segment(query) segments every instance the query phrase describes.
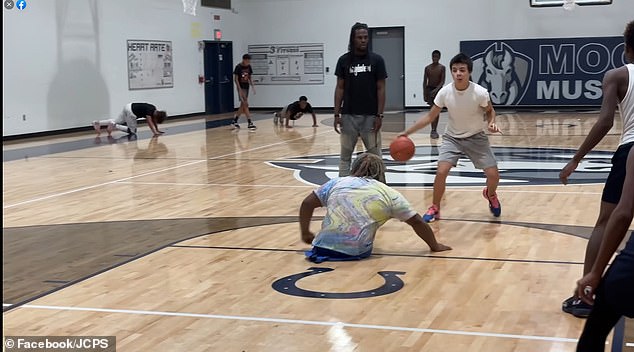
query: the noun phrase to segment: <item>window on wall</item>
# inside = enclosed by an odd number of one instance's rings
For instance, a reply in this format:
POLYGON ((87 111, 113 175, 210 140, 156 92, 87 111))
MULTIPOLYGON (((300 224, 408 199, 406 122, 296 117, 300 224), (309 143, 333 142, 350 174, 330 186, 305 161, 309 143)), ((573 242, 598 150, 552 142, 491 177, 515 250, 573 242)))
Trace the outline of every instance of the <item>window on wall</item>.
POLYGON ((201 0, 201 6, 205 7, 209 7, 227 9, 231 9, 231 0, 201 0))

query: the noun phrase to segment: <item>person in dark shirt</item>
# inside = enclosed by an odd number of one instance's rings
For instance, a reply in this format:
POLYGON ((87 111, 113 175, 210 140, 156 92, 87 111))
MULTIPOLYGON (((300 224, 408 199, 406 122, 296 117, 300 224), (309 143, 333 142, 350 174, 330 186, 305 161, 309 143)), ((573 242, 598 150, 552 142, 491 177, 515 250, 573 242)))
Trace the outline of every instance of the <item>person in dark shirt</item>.
POLYGON ((339 177, 348 176, 350 172, 352 154, 360 136, 368 153, 381 156, 381 136, 380 132, 385 102, 385 82, 387 75, 384 59, 379 55, 368 50, 369 37, 367 24, 357 22, 351 29, 349 41, 348 52, 341 56, 338 60, 335 72, 337 78, 334 107, 334 129, 340 136, 341 149, 340 154, 339 177))
POLYGON ((124 106, 123 110, 116 119, 99 120, 93 121, 93 127, 99 137, 102 127, 106 127, 108 135, 109 137, 115 129, 131 135, 136 135, 137 131, 137 119, 145 119, 152 132, 155 137, 165 132, 163 132, 158 129, 158 124, 162 124, 167 116, 165 111, 158 110, 154 105, 147 103, 129 103, 124 106))
POLYGON ((234 117, 233 125, 236 130, 240 128, 238 121, 241 114, 244 113, 248 120, 248 130, 255 130, 256 126, 252 123, 250 115, 248 100, 249 90, 249 86, 253 87, 253 92, 255 95, 255 88, 251 77, 253 73, 250 63, 251 57, 249 54, 244 54, 241 62, 235 68, 233 74, 240 101, 240 106, 234 117))
POLYGON ((274 115, 274 124, 278 125, 277 124, 279 119, 280 126, 281 124, 288 128, 293 128, 289 124, 289 120, 296 120, 300 118, 305 113, 311 113, 313 120, 313 127, 318 127, 315 114, 310 103, 308 103, 306 96, 300 96, 298 101, 296 101, 283 108, 281 112, 276 112, 274 115))

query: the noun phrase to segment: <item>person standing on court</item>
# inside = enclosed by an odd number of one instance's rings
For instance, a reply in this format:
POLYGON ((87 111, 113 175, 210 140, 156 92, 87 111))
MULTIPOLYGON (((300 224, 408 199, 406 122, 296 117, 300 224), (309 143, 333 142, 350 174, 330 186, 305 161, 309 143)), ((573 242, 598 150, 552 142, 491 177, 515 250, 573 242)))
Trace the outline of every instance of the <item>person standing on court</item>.
POLYGON ((158 136, 163 133, 163 132, 158 129, 158 124, 163 123, 167 115, 165 111, 158 110, 154 105, 147 103, 129 103, 124 106, 122 111, 116 119, 98 120, 93 122, 93 127, 99 136, 101 132, 101 128, 105 125, 109 137, 115 129, 116 130, 123 131, 130 135, 136 135, 137 131, 137 119, 144 118, 153 133, 154 136, 158 136))
POLYGON ((385 80, 387 76, 384 60, 381 56, 368 50, 369 33, 367 24, 357 22, 351 29, 349 39, 348 52, 342 55, 338 60, 335 71, 337 78, 334 101, 334 130, 340 134, 340 156, 339 177, 350 175, 351 156, 360 136, 367 151, 376 155, 381 156, 381 136, 380 132, 385 102, 385 80))
MULTIPOLYGON (((434 50, 432 53, 432 63, 426 66, 424 70, 423 85, 423 89, 424 99, 429 105, 431 107, 438 92, 445 84, 445 73, 446 71, 445 66, 439 63, 441 55, 440 50, 434 50)), ((431 131, 430 135, 431 139, 438 139, 439 135, 437 129, 439 119, 435 119, 431 124, 431 131)))
POLYGON ((438 243, 432 230, 412 208, 408 201, 398 192, 385 184, 385 167, 381 157, 370 153, 364 153, 355 158, 350 176, 336 178, 329 181, 312 192, 305 198, 300 207, 299 218, 302 242, 313 245, 312 250, 305 252, 308 259, 314 262, 352 260, 357 260, 369 257, 372 251, 375 236, 378 228, 393 217, 407 223, 423 241, 427 243, 432 251, 436 252, 450 250, 448 246, 438 243), (310 223, 314 210, 319 207, 326 207, 326 213, 321 228, 316 237, 310 230, 310 223))
POLYGON ((603 275, 604 270, 626 234, 634 216, 634 150, 631 149, 627 156, 626 167, 626 173, 621 197, 610 217, 605 228, 605 235, 602 240, 598 254, 590 272, 577 282, 577 295, 593 306, 577 346, 578 352, 603 351, 608 334, 623 315, 634 319, 634 230, 622 251, 617 255, 607 272, 603 275))
MULTIPOLYGON (((603 97, 601 108, 598 119, 573 157, 565 166, 560 173, 560 179, 563 184, 567 184, 568 179, 588 152, 594 148, 612 128, 616 109, 618 105, 623 123, 623 129, 619 145, 612 158, 612 165, 611 170, 605 182, 600 205, 599 214, 586 248, 584 263, 584 275, 589 273, 596 259, 608 219, 614 210, 621 197, 625 173, 625 166, 628 153, 634 144, 634 20, 627 24, 624 34, 625 48, 625 56, 629 63, 627 65, 609 70, 604 76, 602 85, 603 97)), ((580 299, 576 294, 562 302, 562 310, 578 317, 587 317, 590 313, 592 306, 580 299)))
POLYGON ((489 210, 495 217, 499 217, 501 213, 501 205, 496 193, 499 180, 499 173, 496 159, 490 146, 488 138, 483 130, 486 126, 491 133, 500 132, 495 122, 496 115, 491 103, 488 91, 483 87, 469 80, 473 65, 471 58, 463 53, 459 53, 450 60, 450 68, 454 84, 447 85, 440 89, 429 112, 401 135, 407 136, 424 127, 437 119, 442 108, 446 107, 448 111, 448 124, 439 149, 438 163, 433 190, 433 202, 423 217, 424 221, 429 222, 440 219, 440 204, 446 188, 446 180, 452 167, 456 166, 458 161, 462 154, 468 156, 476 168, 482 169, 486 176, 486 185, 482 194, 489 204, 489 210), (482 117, 486 115, 486 122, 482 117))
POLYGON ((234 81, 236 85, 240 102, 239 108, 235 115, 233 124, 234 128, 238 129, 240 128, 238 121, 241 114, 244 113, 248 120, 248 130, 255 130, 256 126, 252 122, 249 110, 248 99, 250 85, 253 89, 253 93, 255 94, 255 88, 252 79, 253 70, 250 64, 251 56, 248 54, 244 54, 240 63, 235 68, 233 73, 234 75, 234 81))

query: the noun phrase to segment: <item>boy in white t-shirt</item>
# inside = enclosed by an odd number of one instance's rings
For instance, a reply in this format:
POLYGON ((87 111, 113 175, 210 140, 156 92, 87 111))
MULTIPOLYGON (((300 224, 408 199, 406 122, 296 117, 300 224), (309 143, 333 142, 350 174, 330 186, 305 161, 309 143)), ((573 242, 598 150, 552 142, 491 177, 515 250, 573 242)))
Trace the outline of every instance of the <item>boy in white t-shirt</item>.
POLYGON ((439 151, 439 156, 437 170, 434 182, 433 203, 429 208, 423 218, 427 223, 440 218, 440 203, 446 187, 446 179, 452 167, 457 165, 458 160, 463 153, 472 161, 475 167, 483 170, 486 176, 486 186, 483 191, 483 196, 488 200, 491 213, 497 218, 501 215, 501 206, 496 193, 499 180, 499 173, 496 160, 489 143, 488 137, 484 132, 485 125, 490 133, 500 132, 495 122, 496 115, 490 100, 488 91, 483 87, 469 80, 473 67, 473 63, 469 56, 461 53, 451 58, 450 67, 453 83, 445 86, 437 93, 429 113, 400 135, 406 136, 426 126, 437 119, 443 107, 447 108, 449 116, 448 123, 439 151))

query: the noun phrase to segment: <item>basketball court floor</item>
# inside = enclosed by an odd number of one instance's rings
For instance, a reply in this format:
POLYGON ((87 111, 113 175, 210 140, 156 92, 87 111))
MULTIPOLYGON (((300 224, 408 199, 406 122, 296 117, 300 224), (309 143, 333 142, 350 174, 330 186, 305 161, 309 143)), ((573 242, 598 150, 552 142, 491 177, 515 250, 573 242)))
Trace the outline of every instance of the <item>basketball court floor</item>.
MULTIPOLYGON (((318 115, 319 128, 312 128, 310 118, 299 119, 292 130, 274 126, 271 114, 254 114, 257 132, 233 131, 224 120, 211 116, 174 120, 161 126, 166 134, 154 139, 145 125, 134 141, 116 133, 112 139, 86 132, 3 143, 3 336, 116 336, 116 351, 574 351, 584 321, 562 312, 560 306, 581 276, 586 240, 597 216, 603 180, 609 171, 611 154, 619 142, 620 123, 583 162, 567 187, 559 183, 557 174, 586 136, 597 116, 596 112, 567 113, 547 111, 521 112, 499 111, 498 122, 505 135, 489 136, 500 165, 502 217, 493 219, 481 194, 485 177, 465 159, 451 174, 442 209, 442 220, 431 224, 439 241, 454 247, 450 252, 432 253, 406 224, 392 220, 379 230, 372 257, 364 261, 315 264, 305 261, 297 220, 300 201, 321 183, 337 174, 339 138, 332 128, 332 115, 318 115)), ((386 114, 382 143, 388 183, 405 195, 420 213, 430 204, 438 141, 429 139, 429 127, 412 136, 418 154, 406 164, 391 161, 387 147, 391 140, 424 113, 386 114)), ((629 321, 622 350, 634 350, 634 333, 629 321)), ((324 209, 318 211, 310 229, 317 232, 324 209)), ((605 350, 613 349, 611 336, 605 350)), ((441 129, 447 117, 441 114, 441 129)))

